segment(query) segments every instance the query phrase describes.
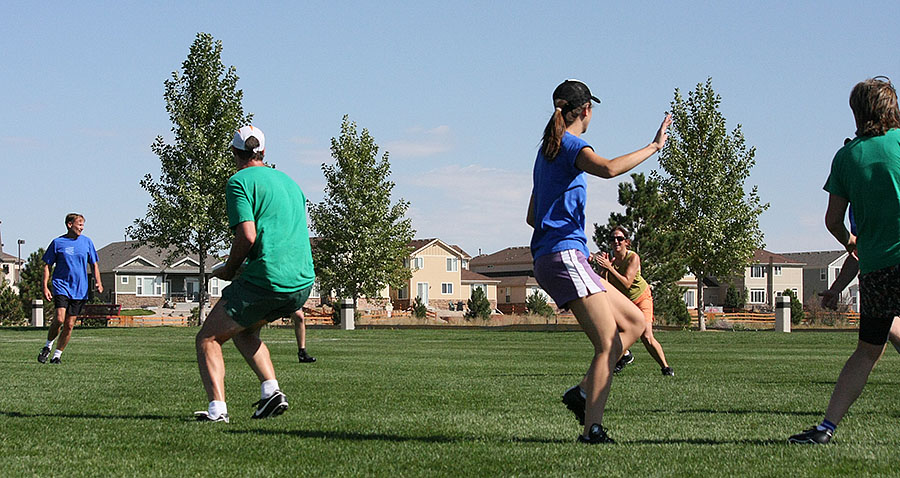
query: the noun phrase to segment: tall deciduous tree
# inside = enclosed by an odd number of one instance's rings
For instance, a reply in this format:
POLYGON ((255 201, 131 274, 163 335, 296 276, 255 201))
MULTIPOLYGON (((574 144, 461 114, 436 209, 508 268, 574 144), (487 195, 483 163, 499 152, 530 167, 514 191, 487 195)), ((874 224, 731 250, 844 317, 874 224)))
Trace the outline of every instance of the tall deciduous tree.
POLYGON ((721 98, 713 89, 711 77, 704 83, 698 84, 685 101, 677 88, 672 104, 673 124, 669 131, 669 141, 660 155, 659 162, 665 174, 653 173, 660 180, 663 193, 674 205, 673 224, 683 235, 686 246, 683 251, 687 268, 697 278, 699 323, 701 330, 705 330, 705 318, 703 314, 703 278, 708 277, 724 277, 742 270, 749 262, 755 250, 764 246, 762 233, 758 223, 759 216, 768 207, 768 203, 761 203, 756 185, 745 191, 745 183, 755 162, 755 148, 747 146, 739 123, 729 134, 726 128, 726 119, 719 110, 721 98))
POLYGON ((235 130, 243 124, 249 124, 251 117, 243 115, 241 90, 237 89, 238 76, 233 66, 226 69, 221 60, 222 43, 206 33, 199 32, 180 71, 173 72, 171 78, 165 81, 166 109, 173 124, 174 142, 168 145, 160 135, 150 147, 161 160, 161 176, 157 181, 148 173, 139 184, 152 196, 146 216, 135 221, 128 233, 138 241, 163 249, 171 248, 170 260, 180 254, 195 254, 199 257, 201 321, 204 317, 207 298, 206 259, 226 248, 231 234, 228 228, 225 204, 225 183, 235 171, 234 160, 228 148, 235 130))
POLYGON ((392 205, 390 196, 395 184, 389 180, 390 166, 387 151, 378 159, 379 148, 365 128, 358 134, 356 123, 343 116, 340 138, 332 138, 331 147, 334 164, 322 164, 326 184, 324 200, 310 208, 310 224, 319 237, 313 249, 317 275, 322 291, 334 291, 338 297, 352 298, 355 306, 360 297, 375 297, 387 286, 402 287, 411 275, 409 268, 404 266, 404 260, 409 257, 409 243, 414 233, 409 219, 404 217, 410 203, 401 199, 392 205))

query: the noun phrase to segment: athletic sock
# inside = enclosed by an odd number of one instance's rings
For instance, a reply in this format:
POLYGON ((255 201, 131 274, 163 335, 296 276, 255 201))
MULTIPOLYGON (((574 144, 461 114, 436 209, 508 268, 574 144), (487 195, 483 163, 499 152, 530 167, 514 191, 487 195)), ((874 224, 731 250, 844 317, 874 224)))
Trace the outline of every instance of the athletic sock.
POLYGON ((208 416, 214 419, 224 414, 227 414, 227 406, 225 401, 214 401, 209 401, 208 412, 208 416))
POLYGON ((54 340, 48 340, 45 345, 46 349, 47 347, 48 349, 53 347, 54 340))
POLYGON ((824 418, 820 425, 817 425, 817 430, 822 431, 826 431, 826 430, 832 433, 832 435, 835 431, 836 427, 836 425, 824 418))
POLYGON ((62 351, 63 350, 57 349, 54 352, 53 358, 56 359, 61 357, 62 351))
POLYGON ((261 383, 261 397, 263 400, 269 398, 275 391, 279 390, 278 381, 274 379, 270 380, 266 380, 261 383))

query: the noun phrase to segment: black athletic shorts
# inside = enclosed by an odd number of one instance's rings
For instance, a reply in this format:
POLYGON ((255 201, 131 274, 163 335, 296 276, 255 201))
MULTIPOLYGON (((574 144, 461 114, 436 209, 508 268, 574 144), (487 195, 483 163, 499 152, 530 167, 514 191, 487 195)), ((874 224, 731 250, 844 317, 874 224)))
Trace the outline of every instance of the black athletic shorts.
POLYGON ((860 313, 859 340, 875 345, 884 345, 887 341, 889 332, 894 318, 900 314, 900 265, 895 265, 868 273, 860 275, 859 279, 860 295, 860 313))
POLYGON ((82 309, 88 299, 75 300, 63 295, 57 295, 53 297, 55 308, 66 308, 66 316, 76 316, 80 315, 82 309))

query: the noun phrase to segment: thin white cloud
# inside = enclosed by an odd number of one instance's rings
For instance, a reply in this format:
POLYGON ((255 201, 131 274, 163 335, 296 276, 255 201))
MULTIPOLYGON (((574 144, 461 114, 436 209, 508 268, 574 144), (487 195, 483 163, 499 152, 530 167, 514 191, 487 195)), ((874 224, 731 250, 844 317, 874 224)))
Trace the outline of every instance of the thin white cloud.
POLYGON ((391 156, 395 158, 417 158, 431 156, 451 151, 453 146, 451 130, 449 126, 443 125, 430 129, 426 129, 417 127, 407 130, 407 134, 417 137, 414 139, 405 139, 390 141, 385 144, 384 150, 389 152, 391 156))

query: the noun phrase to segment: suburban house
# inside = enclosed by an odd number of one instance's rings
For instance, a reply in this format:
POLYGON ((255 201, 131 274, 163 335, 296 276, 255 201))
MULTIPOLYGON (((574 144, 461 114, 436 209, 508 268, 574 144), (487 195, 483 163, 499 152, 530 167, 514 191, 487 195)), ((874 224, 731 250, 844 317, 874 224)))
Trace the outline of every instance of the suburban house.
MULTIPOLYGON (((836 250, 834 251, 799 252, 781 254, 785 257, 804 263, 803 284, 803 303, 813 303, 819 300, 818 294, 830 288, 836 279, 849 255, 845 250, 836 250)), ((847 304, 852 311, 859 312, 859 289, 858 278, 854 277, 842 293, 838 303, 847 304)))
MULTIPOLYGON (((744 270, 743 274, 724 280, 713 278, 704 278, 703 300, 706 305, 723 306, 729 284, 733 285, 739 292, 747 296, 746 309, 774 309, 775 297, 780 297, 789 288, 802 303, 804 296, 804 262, 758 248, 754 253, 751 263, 744 270)), ((689 309, 697 308, 697 281, 693 275, 687 274, 677 284, 685 288, 684 301, 689 309)))
POLYGON ((18 292, 18 284, 21 275, 20 271, 24 264, 24 260, 19 260, 16 256, 0 251, 0 285, 4 281, 8 281, 8 283, 17 294, 18 292))
POLYGON ((475 289, 480 288, 484 290, 492 308, 497 308, 497 285, 499 281, 469 270, 471 256, 458 246, 448 244, 437 238, 411 240, 409 244, 410 254, 403 264, 411 269, 412 275, 407 284, 399 288, 391 288, 389 292, 394 309, 408 309, 418 296, 430 309, 462 310, 461 305, 465 305, 475 289))
MULTIPOLYGON (((199 298, 200 283, 199 276, 199 260, 196 256, 182 255, 176 256, 171 262, 167 262, 168 251, 130 241, 112 242, 98 251, 101 280, 104 288, 103 299, 121 305, 125 308, 154 307, 162 306, 166 303, 183 302, 197 302, 199 298)), ((221 261, 214 257, 206 257, 205 272, 207 277, 210 305, 214 305, 221 296, 221 290, 229 283, 212 277, 210 272, 221 261)))
POLYGON ((497 308, 505 313, 524 313, 526 298, 535 292, 544 295, 550 305, 555 305, 549 297, 539 286, 534 276, 532 255, 529 246, 515 246, 490 254, 479 255, 470 261, 470 270, 499 281, 497 286, 498 300, 497 308))

